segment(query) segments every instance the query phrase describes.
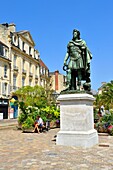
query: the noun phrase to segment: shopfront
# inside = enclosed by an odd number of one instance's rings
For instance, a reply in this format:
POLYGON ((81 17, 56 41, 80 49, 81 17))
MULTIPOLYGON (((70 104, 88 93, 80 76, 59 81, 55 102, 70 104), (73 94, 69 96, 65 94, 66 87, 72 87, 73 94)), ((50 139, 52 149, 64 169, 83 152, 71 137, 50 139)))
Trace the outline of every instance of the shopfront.
POLYGON ((0 119, 8 119, 8 99, 0 98, 0 119))

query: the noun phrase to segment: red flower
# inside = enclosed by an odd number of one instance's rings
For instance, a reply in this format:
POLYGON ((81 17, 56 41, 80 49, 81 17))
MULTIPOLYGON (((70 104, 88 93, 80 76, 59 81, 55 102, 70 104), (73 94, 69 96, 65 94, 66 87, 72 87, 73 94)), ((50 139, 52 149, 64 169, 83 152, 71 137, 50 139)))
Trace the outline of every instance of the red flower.
POLYGON ((110 125, 108 128, 108 130, 112 130, 113 129, 113 125, 110 125))

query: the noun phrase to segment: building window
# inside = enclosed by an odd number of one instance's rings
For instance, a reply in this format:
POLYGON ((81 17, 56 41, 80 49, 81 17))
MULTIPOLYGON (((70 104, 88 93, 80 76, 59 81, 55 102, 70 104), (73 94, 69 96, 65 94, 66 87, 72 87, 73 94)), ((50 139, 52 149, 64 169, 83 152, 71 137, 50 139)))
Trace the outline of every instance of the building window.
POLYGON ((4 65, 4 77, 7 78, 7 65, 4 65))
POLYGON ((35 81, 35 85, 38 85, 38 81, 39 80, 35 81))
POLYGON ((0 67, 0 79, 2 76, 2 67, 0 67))
POLYGON ((7 92, 7 83, 4 83, 4 90, 6 94, 7 92))
POLYGON ((4 90, 7 91, 7 83, 4 83, 4 90))
POLYGON ((3 83, 2 90, 2 94, 5 95, 7 94, 7 83, 3 83))
POLYGON ((25 79, 26 78, 22 77, 22 86, 26 85, 25 84, 25 79))
POLYGON ((29 55, 31 55, 31 47, 29 47, 29 55))
POLYGON ((25 46, 25 42, 23 42, 22 45, 22 50, 25 51, 25 48, 24 50, 25 46))
POLYGON ((44 67, 43 70, 43 75, 45 75, 46 71, 44 67))
POLYGON ((29 80, 29 84, 31 87, 32 83, 32 80, 29 80))
POLYGON ((16 64, 17 56, 14 56, 14 61, 13 65, 16 66, 16 64))
POLYGON ((35 75, 37 75, 38 71, 38 66, 36 66, 35 69, 35 75))
POLYGON ((16 83, 17 79, 16 75, 13 75, 13 89, 16 90, 16 83))
POLYGON ((41 80, 41 85, 43 88, 44 84, 44 83, 42 79, 41 80))
POLYGON ((8 55, 8 51, 5 47, 4 50, 4 57, 6 57, 7 59, 8 55))
POLYGON ((40 69, 40 73, 42 76, 43 71, 42 66, 40 69))
POLYGON ((34 57, 36 60, 36 52, 34 48, 34 57))
POLYGON ((31 73, 32 64, 30 62, 29 67, 29 72, 31 73))
POLYGON ((4 45, 0 44, 0 55, 4 56, 3 55, 3 46, 4 45))
POLYGON ((18 37, 18 48, 20 48, 19 36, 18 37))
POLYGON ((16 35, 14 38, 14 43, 16 43, 16 35))
POLYGON ((25 62, 24 58, 22 64, 22 69, 24 69, 25 62))

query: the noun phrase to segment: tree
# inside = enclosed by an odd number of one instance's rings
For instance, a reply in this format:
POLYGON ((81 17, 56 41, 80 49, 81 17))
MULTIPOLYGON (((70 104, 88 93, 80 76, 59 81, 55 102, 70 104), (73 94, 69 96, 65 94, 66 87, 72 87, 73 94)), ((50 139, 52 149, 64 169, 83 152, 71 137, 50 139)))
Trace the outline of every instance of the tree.
POLYGON ((111 81, 111 82, 106 84, 103 88, 102 90, 102 94, 100 94, 96 96, 95 105, 99 107, 98 108, 102 105, 104 105, 105 109, 110 110, 108 109, 113 109, 113 81, 111 81))
POLYGON ((96 106, 96 108, 100 108, 102 106, 101 95, 102 94, 97 94, 95 97, 94 106, 96 106))
POLYGON ((17 102, 21 110, 21 114, 19 114, 18 121, 21 126, 22 124, 22 128, 24 129, 29 128, 33 126, 33 122, 35 121, 37 116, 40 115, 45 123, 48 118, 48 115, 51 114, 51 118, 58 118, 59 114, 59 110, 55 107, 55 104, 53 100, 52 102, 52 90, 49 89, 49 84, 48 87, 44 88, 40 86, 37 85, 33 87, 29 86, 26 86, 21 88, 14 93, 12 94, 15 95, 18 97, 18 101, 17 102), (49 107, 49 111, 48 109, 49 107))
POLYGON ((18 97, 19 102, 24 102, 24 103, 26 107, 29 106, 37 106, 39 108, 47 105, 47 99, 45 89, 42 87, 37 85, 33 87, 29 86, 25 86, 21 88, 12 94, 15 95, 18 97))
POLYGON ((111 82, 106 84, 103 88, 102 92, 101 101, 102 101, 104 106, 105 106, 105 108, 109 110, 109 109, 113 109, 113 81, 111 81, 111 82))

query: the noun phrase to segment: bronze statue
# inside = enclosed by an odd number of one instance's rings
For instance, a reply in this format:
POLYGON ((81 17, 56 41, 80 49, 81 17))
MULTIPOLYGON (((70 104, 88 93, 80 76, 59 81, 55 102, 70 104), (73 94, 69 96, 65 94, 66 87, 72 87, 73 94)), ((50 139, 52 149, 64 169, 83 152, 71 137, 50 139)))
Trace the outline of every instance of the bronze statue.
POLYGON ((92 55, 87 46, 85 41, 80 38, 80 32, 78 30, 74 29, 73 32, 73 37, 71 41, 70 40, 67 46, 67 52, 65 57, 64 62, 63 70, 66 71, 67 75, 67 90, 77 90, 81 91, 81 82, 84 81, 86 81, 83 84, 83 90, 88 91, 92 90, 91 89, 91 86, 90 81, 91 83, 90 76, 90 62, 92 58, 92 55))

